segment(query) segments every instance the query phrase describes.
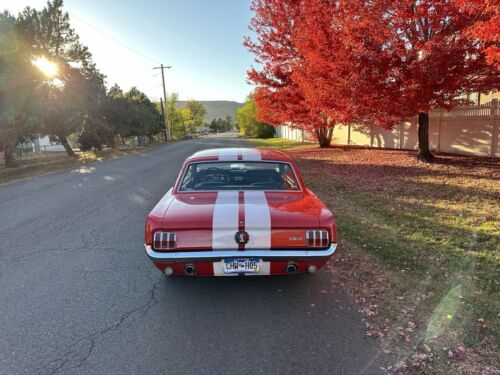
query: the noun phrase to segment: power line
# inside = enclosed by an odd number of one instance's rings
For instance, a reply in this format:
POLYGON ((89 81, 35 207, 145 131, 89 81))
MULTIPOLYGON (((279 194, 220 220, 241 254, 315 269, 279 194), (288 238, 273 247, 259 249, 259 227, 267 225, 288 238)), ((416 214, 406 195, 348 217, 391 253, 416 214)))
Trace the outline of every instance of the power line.
POLYGON ((147 93, 152 91, 156 89, 161 87, 162 85, 163 84, 158 84, 160 85, 157 85, 148 89, 145 91, 143 92, 147 93))
MULTIPOLYGON (((95 26, 84 20, 80 17, 71 12, 68 12, 70 15, 84 24, 101 34, 110 40, 125 48, 134 53, 155 63, 159 63, 159 61, 133 48, 111 36, 105 32, 101 30, 95 26)), ((162 86, 161 84, 144 91, 147 93, 157 88, 162 86)), ((159 74, 155 74, 153 78, 157 76, 159 74)))
POLYGON ((68 12, 71 16, 75 18, 89 27, 93 29, 101 34, 111 40, 132 52, 153 62, 155 63, 159 63, 159 61, 129 46, 113 37, 98 28, 79 17, 74 14, 70 12, 68 12))

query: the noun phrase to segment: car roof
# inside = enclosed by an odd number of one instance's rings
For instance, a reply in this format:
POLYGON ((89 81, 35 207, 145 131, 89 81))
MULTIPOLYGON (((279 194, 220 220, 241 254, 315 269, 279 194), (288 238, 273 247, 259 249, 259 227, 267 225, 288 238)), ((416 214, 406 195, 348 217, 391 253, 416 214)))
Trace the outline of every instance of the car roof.
POLYGON ((236 161, 240 160, 247 161, 275 161, 290 162, 292 158, 280 151, 273 149, 249 148, 218 148, 216 149, 208 149, 197 152, 186 159, 186 162, 201 161, 236 161))

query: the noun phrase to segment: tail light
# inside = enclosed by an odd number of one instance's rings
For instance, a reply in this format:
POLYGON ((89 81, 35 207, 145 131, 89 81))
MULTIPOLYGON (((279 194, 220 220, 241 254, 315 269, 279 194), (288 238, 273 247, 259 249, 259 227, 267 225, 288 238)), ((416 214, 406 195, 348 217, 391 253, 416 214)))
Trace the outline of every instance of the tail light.
POLYGON ((307 230, 306 233, 306 245, 309 247, 316 248, 320 248, 327 247, 329 244, 329 235, 328 231, 324 230, 307 230))
POLYGON ((156 250, 162 251, 169 250, 174 250, 176 247, 176 233, 172 232, 155 232, 153 236, 153 249, 156 250))

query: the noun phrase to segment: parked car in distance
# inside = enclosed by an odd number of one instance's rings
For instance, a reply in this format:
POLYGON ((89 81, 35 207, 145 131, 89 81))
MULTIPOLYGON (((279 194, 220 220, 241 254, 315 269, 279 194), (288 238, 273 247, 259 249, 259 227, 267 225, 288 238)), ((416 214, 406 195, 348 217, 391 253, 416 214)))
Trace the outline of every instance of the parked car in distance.
POLYGON ((336 250, 337 236, 334 216, 315 194, 306 187, 292 159, 284 153, 270 149, 226 148, 200 151, 186 159, 175 184, 163 197, 148 215, 145 230, 145 250, 155 266, 166 275, 213 276, 273 275, 314 272, 323 266, 336 250))

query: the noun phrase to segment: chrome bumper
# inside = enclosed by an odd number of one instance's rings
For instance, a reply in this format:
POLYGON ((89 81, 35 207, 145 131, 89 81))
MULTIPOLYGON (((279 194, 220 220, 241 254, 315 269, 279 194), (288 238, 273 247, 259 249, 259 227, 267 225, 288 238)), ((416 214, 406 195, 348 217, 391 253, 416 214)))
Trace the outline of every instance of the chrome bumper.
POLYGON ((238 250, 223 250, 201 251, 165 252, 157 252, 152 249, 151 245, 145 245, 146 252, 151 260, 155 262, 165 263, 188 262, 210 262, 219 261, 225 258, 241 258, 254 257, 259 258, 265 261, 312 261, 325 260, 333 255, 337 247, 337 243, 331 243, 329 248, 321 250, 298 249, 296 250, 256 250, 252 249, 238 250))

